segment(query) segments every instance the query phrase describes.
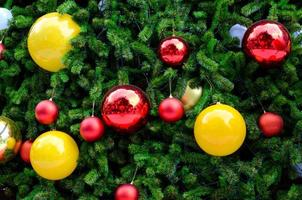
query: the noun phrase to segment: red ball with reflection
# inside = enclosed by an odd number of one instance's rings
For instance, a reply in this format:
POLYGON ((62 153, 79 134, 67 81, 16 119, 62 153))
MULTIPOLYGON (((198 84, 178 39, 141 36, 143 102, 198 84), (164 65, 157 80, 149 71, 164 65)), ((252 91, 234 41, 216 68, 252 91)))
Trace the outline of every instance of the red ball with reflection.
POLYGON ((280 66, 285 59, 291 51, 291 42, 290 35, 287 29, 281 24, 277 22, 273 21, 266 20, 262 20, 255 23, 248 28, 243 38, 243 49, 247 55, 255 60, 264 67, 268 67, 280 66))
POLYGON ((115 200, 138 200, 139 198, 139 192, 137 188, 132 184, 122 184, 124 185, 120 185, 116 190, 115 195, 115 200))
POLYGON ((171 66, 174 67, 180 66, 186 59, 188 56, 189 49, 188 45, 182 38, 174 36, 170 37, 169 37, 162 40, 159 46, 158 53, 160 58, 162 62, 171 66))
POLYGON ((179 120, 183 117, 184 113, 184 108, 182 102, 176 98, 170 97, 165 99, 160 103, 158 110, 158 111, 160 118, 166 122, 175 122, 179 120))
POLYGON ((55 122, 58 116, 59 112, 58 106, 51 100, 44 100, 37 104, 37 105, 35 109, 35 116, 38 122, 45 125, 49 125, 55 122))
POLYGON ((258 124, 261 131, 265 136, 270 137, 278 135, 282 132, 284 124, 284 122, 281 116, 275 113, 269 112, 265 112, 265 113, 261 115, 258 121, 258 124))
POLYGON ((101 120, 97 117, 91 116, 92 117, 88 117, 83 120, 80 125, 80 133, 83 139, 88 142, 93 142, 101 138, 103 135, 105 131, 104 126, 101 120))
POLYGON ((3 58, 3 54, 5 50, 5 46, 1 43, 0 44, 0 60, 4 59, 3 58))
POLYGON ((127 133, 132 133, 138 130, 147 123, 148 113, 149 115, 150 105, 149 100, 144 92, 139 88, 135 86, 131 85, 122 85, 111 88, 111 90, 106 93, 101 107, 102 118, 107 126, 111 127, 118 132, 127 133))

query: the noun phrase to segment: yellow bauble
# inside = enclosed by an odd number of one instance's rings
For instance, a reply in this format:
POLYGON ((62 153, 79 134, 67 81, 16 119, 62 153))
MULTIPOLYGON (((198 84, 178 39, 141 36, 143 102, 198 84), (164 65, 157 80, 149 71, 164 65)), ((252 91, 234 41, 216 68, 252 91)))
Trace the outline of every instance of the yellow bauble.
POLYGON ((79 150, 77 145, 73 138, 67 134, 63 132, 57 131, 50 131, 40 135, 33 143, 30 152, 30 161, 33 168, 37 174, 46 179, 51 180, 58 180, 63 179, 70 175, 75 169, 77 165, 77 161, 79 156, 79 150))
POLYGON ((237 110, 230 106, 218 103, 218 104, 210 106, 203 110, 198 116, 195 122, 194 129, 194 133, 196 141, 201 148, 207 153, 214 156, 226 156, 231 154, 238 150, 243 143, 246 135, 246 125, 244 120, 241 114, 237 110))
POLYGON ((189 110, 195 106, 200 98, 202 94, 202 87, 198 86, 200 87, 192 88, 190 86, 190 82, 192 81, 188 81, 185 92, 184 93, 181 99, 182 102, 185 110, 189 110))
POLYGON ((70 39, 71 39, 78 35, 80 31, 78 24, 73 21, 71 16, 67 14, 61 14, 54 12, 45 15, 39 18, 32 26, 29 33, 28 38, 28 49, 31 56, 34 61, 42 68, 48 71, 52 72, 56 72, 65 67, 62 62, 63 57, 71 48, 70 39))

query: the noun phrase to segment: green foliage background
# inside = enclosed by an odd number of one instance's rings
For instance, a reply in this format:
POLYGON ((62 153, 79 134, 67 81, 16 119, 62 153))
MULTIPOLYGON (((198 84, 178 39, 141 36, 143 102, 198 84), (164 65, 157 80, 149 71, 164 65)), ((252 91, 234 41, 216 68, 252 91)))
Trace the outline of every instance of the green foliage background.
MULTIPOLYGON (((111 200, 118 184, 130 182, 137 165, 138 169, 135 185, 139 188, 142 200, 151 200, 250 199, 275 199, 284 200, 302 198, 302 180, 296 174, 292 166, 302 161, 301 135, 302 127, 302 66, 302 37, 292 38, 293 42, 292 52, 282 67, 274 70, 264 70, 256 63, 245 56, 241 49, 236 48, 238 41, 230 38, 228 31, 231 26, 238 23, 248 26, 261 19, 277 20, 286 26, 291 34, 301 28, 302 15, 301 2, 292 0, 129 0, 106 0, 106 10, 101 13, 97 7, 98 1, 94 0, 82 1, 81 5, 71 0, 64 1, 60 0, 15 1, 12 6, 14 17, 12 25, 3 41, 7 48, 4 60, 0 61, 0 113, 16 121, 21 128, 24 139, 33 139, 43 132, 55 128, 69 133, 77 142, 80 149, 80 159, 76 171, 69 177, 61 181, 51 182, 38 177, 29 165, 24 164, 19 157, 0 167, 0 199, 50 199, 111 200), (83 118, 90 115, 93 100, 100 106, 103 95, 110 88, 121 83, 130 83, 140 87, 146 91, 151 100, 152 108, 149 123, 141 131, 129 136, 120 135, 109 129, 100 141, 93 143, 85 143, 79 134, 79 124, 83 118), (53 11, 71 14, 81 27, 81 35, 72 41, 74 48, 64 59, 67 68, 57 73, 48 73, 40 69, 30 58, 27 48, 27 34, 32 24, 38 17, 53 11), (199 149, 194 140, 192 127, 196 116, 204 107, 218 101, 234 106, 246 119, 248 130, 245 142, 241 149, 233 155, 225 157, 214 157, 207 155, 199 149), (201 85, 203 89, 203 96, 195 107, 187 113, 185 119, 173 124, 164 123, 158 118, 157 107, 161 100, 168 96, 168 81, 170 77, 173 82, 173 95, 180 98, 189 79, 193 79, 193 85, 201 85), (190 57, 181 69, 175 70, 163 65, 157 57, 157 46, 160 40, 172 34, 173 26, 177 35, 186 39, 191 47, 190 57), (264 138, 257 127, 257 118, 262 112, 259 100, 267 110, 281 113, 287 125, 281 137, 264 138), (49 98, 54 87, 56 92, 54 100, 60 106, 60 115, 56 125, 48 127, 37 124, 34 115, 34 107, 41 100, 49 98)), ((98 105, 95 112, 100 115, 98 105)))

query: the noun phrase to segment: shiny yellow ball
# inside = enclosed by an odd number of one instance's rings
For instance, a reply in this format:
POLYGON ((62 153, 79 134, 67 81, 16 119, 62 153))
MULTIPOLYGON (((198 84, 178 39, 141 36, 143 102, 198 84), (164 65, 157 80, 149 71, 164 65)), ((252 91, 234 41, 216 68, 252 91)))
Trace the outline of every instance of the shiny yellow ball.
POLYGON ((195 122, 194 129, 194 133, 196 141, 202 150, 203 149, 206 153, 215 156, 226 156, 231 154, 238 150, 243 143, 246 135, 246 125, 243 117, 237 110, 230 106, 218 103, 218 104, 210 106, 203 110, 198 116, 195 122))
POLYGON ((46 179, 51 180, 58 180, 63 179, 70 175, 75 169, 77 165, 77 161, 79 156, 79 150, 77 145, 73 138, 67 134, 63 132, 57 131, 50 131, 40 135, 33 143, 30 152, 30 161, 33 168, 37 174, 46 179))
POLYGON ((28 39, 28 49, 31 56, 34 61, 42 68, 48 71, 52 72, 56 72, 65 67, 62 62, 63 57, 71 48, 70 39, 71 39, 78 35, 80 31, 78 24, 73 21, 71 16, 67 14, 61 14, 54 12, 45 15, 39 18, 32 26, 29 32, 28 39))

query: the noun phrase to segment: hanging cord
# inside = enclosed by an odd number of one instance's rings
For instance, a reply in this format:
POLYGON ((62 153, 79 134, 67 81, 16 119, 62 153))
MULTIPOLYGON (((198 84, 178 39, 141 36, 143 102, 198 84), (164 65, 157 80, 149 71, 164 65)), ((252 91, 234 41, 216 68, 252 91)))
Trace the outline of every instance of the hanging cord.
POLYGON ((177 3, 176 2, 175 0, 174 2, 174 7, 176 8, 176 12, 173 13, 173 17, 172 28, 172 35, 174 38, 175 34, 175 20, 176 16, 178 13, 178 8, 179 8, 177 3))
POLYGON ((92 112, 91 116, 94 117, 95 105, 95 100, 93 100, 92 109, 92 111, 91 114, 92 112))
POLYGON ((213 94, 214 86, 212 82, 206 74, 203 74, 206 80, 210 87, 210 91, 211 95, 213 94))
POLYGON ((51 93, 51 96, 49 100, 52 101, 53 101, 53 100, 55 93, 55 87, 54 87, 51 93))
POLYGON ((137 165, 132 179, 132 180, 130 184, 133 185, 135 178, 137 174, 138 168, 138 167, 137 165))
POLYGON ((5 4, 4 3, 4 8, 11 9, 13 2, 13 0, 7 0, 5 4))
POLYGON ((255 98, 261 107, 264 113, 266 113, 266 111, 263 105, 259 99, 255 96, 252 94, 252 98, 255 98))
POLYGON ((0 44, 4 41, 3 40, 7 34, 8 30, 7 28, 4 32, 3 36, 1 37, 0 44))
POLYGON ((173 98, 172 91, 172 86, 171 79, 169 76, 169 98, 173 98))
POLYGON ((174 38, 175 34, 175 22, 173 18, 172 31, 172 35, 174 38))

